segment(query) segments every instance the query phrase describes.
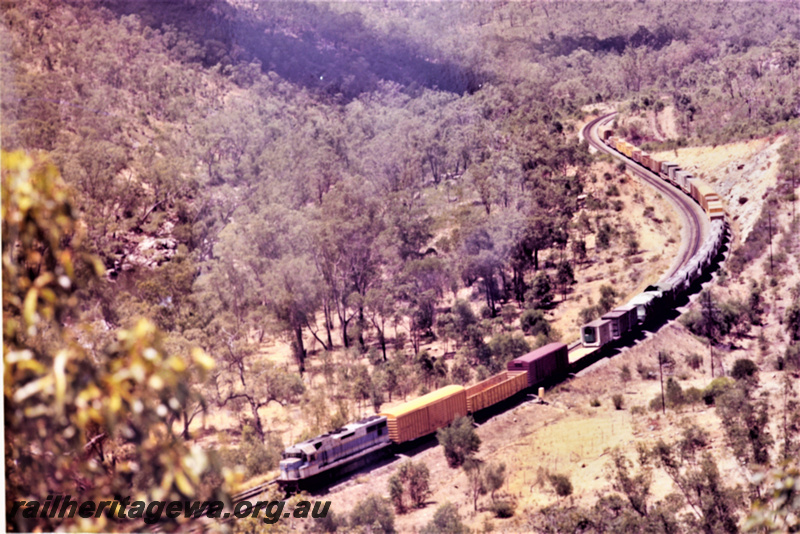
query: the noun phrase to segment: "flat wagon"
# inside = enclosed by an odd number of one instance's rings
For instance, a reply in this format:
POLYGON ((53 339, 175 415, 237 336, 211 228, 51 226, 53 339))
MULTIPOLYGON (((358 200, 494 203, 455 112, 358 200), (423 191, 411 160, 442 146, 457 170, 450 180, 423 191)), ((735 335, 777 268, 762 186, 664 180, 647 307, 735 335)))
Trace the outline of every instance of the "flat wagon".
POLYGON ((512 396, 522 390, 528 387, 527 371, 505 371, 467 388, 466 389, 467 412, 473 413, 500 402, 512 396))
POLYGON ((449 385, 413 400, 384 411, 380 415, 387 417, 390 439, 397 444, 413 440, 432 433, 438 429, 447 426, 456 418, 467 415, 466 391, 464 387, 456 385, 449 385))

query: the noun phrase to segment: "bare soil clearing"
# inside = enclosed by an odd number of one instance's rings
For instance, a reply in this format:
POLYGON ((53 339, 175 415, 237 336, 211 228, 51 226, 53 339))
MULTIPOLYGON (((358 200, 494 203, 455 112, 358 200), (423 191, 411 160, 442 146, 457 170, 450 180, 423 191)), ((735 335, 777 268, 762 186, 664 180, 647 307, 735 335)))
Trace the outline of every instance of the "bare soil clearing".
POLYGON ((722 197, 727 209, 732 213, 738 238, 742 240, 746 239, 760 213, 768 189, 776 185, 778 173, 778 150, 785 141, 785 135, 773 139, 760 139, 711 147, 706 146, 682 148, 672 151, 654 153, 655 157, 677 162, 685 169, 708 182, 722 197))

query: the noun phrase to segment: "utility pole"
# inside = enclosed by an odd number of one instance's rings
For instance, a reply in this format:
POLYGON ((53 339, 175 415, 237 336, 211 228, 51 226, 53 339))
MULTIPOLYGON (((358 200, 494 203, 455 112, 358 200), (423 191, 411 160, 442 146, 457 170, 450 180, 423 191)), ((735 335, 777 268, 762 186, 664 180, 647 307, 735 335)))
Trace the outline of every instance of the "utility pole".
POLYGON ((711 377, 713 380, 714 376, 714 369, 713 350, 713 346, 710 335, 709 338, 709 349, 711 364, 711 377))
POLYGON ((704 292, 703 310, 705 333, 709 342, 709 349, 711 365, 711 378, 714 379, 714 370, 713 347, 712 337, 714 332, 714 324, 713 311, 710 292, 709 290, 704 292))
POLYGON ((770 272, 774 275, 773 255, 772 252, 772 239, 771 216, 771 209, 768 213, 768 219, 769 239, 770 261, 770 272))
POLYGON ((795 179, 796 181, 796 172, 794 168, 791 171, 792 195, 792 209, 793 207, 792 216, 792 221, 795 222, 796 218, 796 196, 795 192, 796 188, 795 179))
POLYGON ((663 381, 663 360, 662 356, 663 352, 659 351, 658 355, 659 367, 659 371, 661 388, 662 414, 666 415, 665 414, 665 401, 663 381))

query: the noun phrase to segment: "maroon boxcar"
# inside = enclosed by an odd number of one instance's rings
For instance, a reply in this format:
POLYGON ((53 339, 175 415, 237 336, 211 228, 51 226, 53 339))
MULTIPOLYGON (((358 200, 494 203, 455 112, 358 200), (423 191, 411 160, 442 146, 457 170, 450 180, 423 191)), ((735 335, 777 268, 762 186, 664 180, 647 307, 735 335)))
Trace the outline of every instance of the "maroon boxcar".
POLYGON ((568 348, 564 343, 556 342, 548 344, 520 357, 510 361, 507 367, 508 371, 527 371, 528 375, 528 386, 532 387, 550 378, 559 378, 565 376, 569 369, 568 348))

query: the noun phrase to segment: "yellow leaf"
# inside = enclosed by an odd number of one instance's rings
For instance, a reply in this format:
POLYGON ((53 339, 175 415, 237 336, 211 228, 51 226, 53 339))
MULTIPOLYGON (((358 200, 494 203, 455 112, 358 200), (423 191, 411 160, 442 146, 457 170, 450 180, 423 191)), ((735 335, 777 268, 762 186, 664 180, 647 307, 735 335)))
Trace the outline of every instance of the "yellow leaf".
POLYGON ((122 400, 119 394, 113 394, 110 399, 109 403, 109 407, 112 413, 116 413, 120 411, 122 407, 122 400))
POLYGON ((186 370, 186 365, 184 361, 180 358, 176 356, 171 356, 166 363, 171 369, 173 371, 177 373, 181 373, 186 370))
POLYGON ((37 277, 34 283, 34 287, 40 289, 44 287, 52 282, 54 278, 53 274, 49 272, 46 272, 37 277))
POLYGON ((17 369, 20 371, 28 370, 32 371, 37 374, 42 374, 46 371, 46 367, 42 363, 35 360, 28 360, 19 362, 17 369))
POLYGON ((41 295, 44 300, 51 304, 55 304, 57 299, 55 292, 49 288, 43 288, 41 291, 41 295))
POLYGON ((16 391, 13 397, 15 402, 21 402, 34 395, 50 387, 53 382, 53 375, 49 375, 40 378, 40 379, 30 382, 16 391))
POLYGON ((179 490, 184 496, 189 497, 194 497, 194 488, 187 478, 182 470, 177 470, 175 473, 175 482, 179 490))
POLYGON ((27 292, 23 306, 23 316, 27 324, 30 325, 34 324, 37 320, 36 308, 38 299, 38 290, 32 288, 27 292))
POLYGON ((161 488, 166 491, 169 490, 175 477, 174 478, 175 473, 168 469, 165 473, 161 484, 161 488))
MULTIPOLYGON (((101 260, 96 257, 92 257, 92 264, 96 274, 99 277, 105 275, 105 268, 101 260)), ((72 267, 70 262, 69 267, 71 272, 72 267)))
POLYGON ((194 347, 191 352, 192 357, 195 363, 205 370, 208 371, 214 368, 215 363, 213 359, 204 351, 198 347, 194 347))
POLYGON ((56 355, 54 363, 54 371, 56 390, 56 407, 59 414, 63 413, 64 401, 65 399, 67 383, 65 370, 68 357, 67 351, 63 350, 56 355))

